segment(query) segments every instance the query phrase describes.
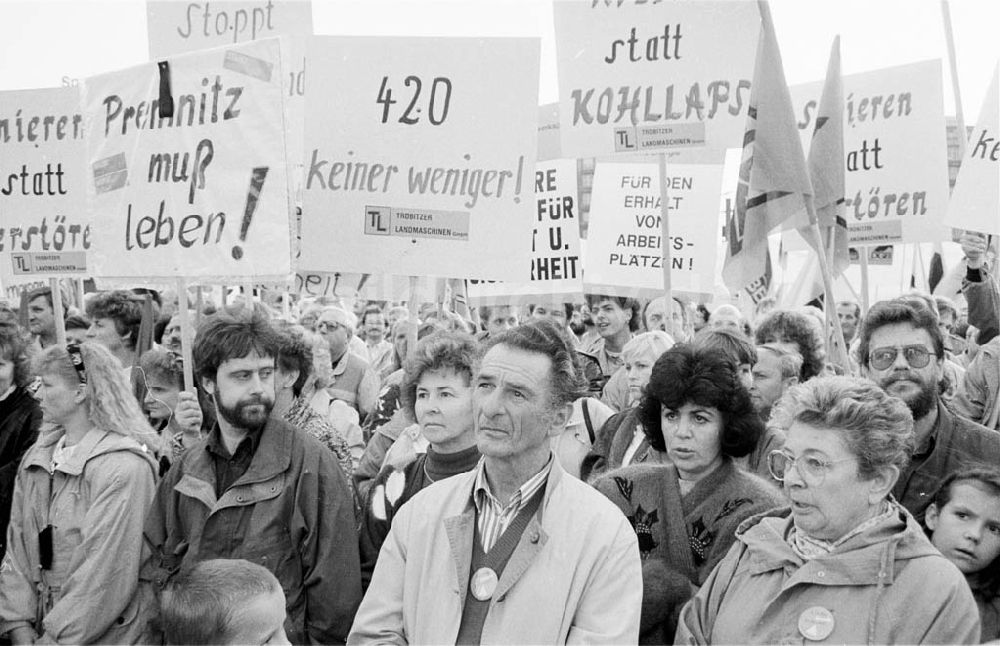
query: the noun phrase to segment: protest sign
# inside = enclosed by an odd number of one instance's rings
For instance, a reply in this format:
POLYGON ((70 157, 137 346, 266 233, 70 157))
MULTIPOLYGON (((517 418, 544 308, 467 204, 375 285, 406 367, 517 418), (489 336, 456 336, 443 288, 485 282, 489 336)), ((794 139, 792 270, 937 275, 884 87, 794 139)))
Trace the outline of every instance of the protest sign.
MULTIPOLYGON (((411 281, 409 277, 386 274, 367 274, 332 272, 311 272, 301 270, 295 273, 293 291, 303 298, 335 298, 351 300, 357 298, 368 300, 397 302, 410 300, 411 281)), ((436 296, 444 290, 437 279, 420 278, 417 282, 416 299, 421 302, 435 302, 436 296)))
POLYGON ((558 0, 554 3, 563 157, 605 156, 615 153, 655 153, 670 151, 672 161, 700 160, 721 163, 725 148, 740 146, 744 130, 761 15, 755 2, 678 1, 655 3, 608 0, 558 0))
POLYGON ((88 195, 91 212, 100 215, 92 236, 94 274, 125 277, 190 277, 205 281, 239 277, 283 277, 290 273, 289 199, 281 82, 283 70, 277 38, 180 55, 163 64, 152 63, 87 79, 83 85, 87 151, 88 195))
MULTIPOLYGON (((656 297, 663 294, 663 270, 662 266, 660 186, 658 164, 599 163, 595 167, 587 250, 584 260, 584 285, 587 292, 627 296, 656 297)), ((672 291, 699 294, 713 294, 718 242, 721 232, 720 199, 722 187, 722 165, 668 165, 671 257, 672 291)))
POLYGON ((1000 234, 1000 80, 1000 66, 994 72, 982 106, 976 126, 969 139, 965 156, 962 161, 948 208, 945 223, 951 227, 991 234, 1000 234))
MULTIPOLYGON (((944 120, 941 65, 938 59, 851 75, 843 76, 844 114, 844 137, 846 172, 845 218, 848 224, 848 243, 882 245, 892 243, 944 240, 948 235, 942 222, 949 200, 946 127, 944 120)), ((822 86, 821 81, 790 87, 803 146, 807 153, 815 126, 815 117, 822 86)))
POLYGON ((541 161, 536 165, 535 182, 535 211, 531 247, 531 277, 529 282, 494 282, 470 281, 468 293, 469 302, 474 305, 490 303, 522 303, 535 302, 539 297, 570 295, 569 301, 582 293, 582 258, 580 253, 577 168, 576 160, 564 160, 541 161))
POLYGON ((5 289, 47 278, 83 274, 87 272, 87 252, 93 240, 86 207, 84 131, 77 88, 54 88, 0 93, 0 278, 5 289))
POLYGON ((301 266, 310 270, 515 280, 529 279, 530 242, 534 209, 533 174, 537 140, 538 39, 313 37, 307 50, 313 89, 306 97, 306 142, 301 266))

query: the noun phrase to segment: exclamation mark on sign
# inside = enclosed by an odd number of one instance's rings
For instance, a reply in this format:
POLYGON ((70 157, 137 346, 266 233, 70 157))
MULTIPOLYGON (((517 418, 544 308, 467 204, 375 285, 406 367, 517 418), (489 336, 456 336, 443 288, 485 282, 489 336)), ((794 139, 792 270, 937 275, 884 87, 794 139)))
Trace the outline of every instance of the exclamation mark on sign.
MULTIPOLYGON (((253 170, 241 227, 239 238, 240 242, 245 242, 249 227, 251 223, 258 203, 261 190, 269 169, 268 167, 256 167, 253 170)), ((239 245, 235 245, 232 249, 232 255, 234 259, 238 260, 242 258, 243 254, 243 248, 239 245)))
POLYGON ((520 156, 519 159, 518 168, 516 176, 516 184, 515 191, 514 202, 519 204, 522 185, 522 178, 524 162, 524 156, 520 156))

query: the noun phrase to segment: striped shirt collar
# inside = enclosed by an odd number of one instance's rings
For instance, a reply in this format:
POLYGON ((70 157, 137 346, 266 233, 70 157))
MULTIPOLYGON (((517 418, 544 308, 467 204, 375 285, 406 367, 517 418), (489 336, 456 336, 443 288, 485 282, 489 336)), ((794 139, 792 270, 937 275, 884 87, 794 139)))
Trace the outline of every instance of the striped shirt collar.
POLYGON ((501 504, 491 491, 485 472, 485 458, 481 458, 476 468, 476 473, 473 490, 473 499, 478 513, 483 515, 485 507, 489 506, 494 513, 505 515, 519 512, 537 491, 544 486, 552 469, 553 458, 551 452, 549 458, 544 467, 537 473, 526 481, 509 500, 506 506, 501 504))

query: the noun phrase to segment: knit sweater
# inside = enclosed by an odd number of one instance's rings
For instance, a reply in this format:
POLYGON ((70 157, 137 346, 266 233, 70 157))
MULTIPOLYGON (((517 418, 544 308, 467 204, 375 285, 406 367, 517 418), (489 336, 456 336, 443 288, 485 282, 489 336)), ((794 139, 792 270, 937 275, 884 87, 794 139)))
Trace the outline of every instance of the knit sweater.
POLYGON ((643 565, 643 595, 640 643, 669 643, 676 625, 676 617, 681 607, 692 595, 694 586, 700 586, 735 541, 735 529, 746 518, 783 503, 780 492, 767 482, 738 468, 728 457, 722 465, 696 483, 687 495, 681 496, 678 473, 673 465, 631 465, 608 473, 595 481, 593 485, 619 507, 632 524, 636 532, 643 565))

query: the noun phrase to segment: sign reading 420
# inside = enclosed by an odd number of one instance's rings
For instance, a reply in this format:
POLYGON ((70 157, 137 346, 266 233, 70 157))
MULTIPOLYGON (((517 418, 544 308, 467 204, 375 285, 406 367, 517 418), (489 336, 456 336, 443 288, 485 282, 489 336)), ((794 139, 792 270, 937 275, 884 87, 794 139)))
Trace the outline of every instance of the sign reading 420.
MULTIPOLYGON (((445 77, 435 77, 429 84, 429 91, 421 96, 424 83, 420 77, 413 75, 405 76, 402 83, 410 92, 409 101, 397 120, 401 124, 412 125, 419 123, 426 106, 427 120, 434 126, 442 125, 447 117, 452 94, 452 81, 445 77)), ((383 106, 381 122, 386 124, 390 119, 390 113, 398 102, 393 96, 393 91, 389 76, 383 76, 376 103, 383 106)))

